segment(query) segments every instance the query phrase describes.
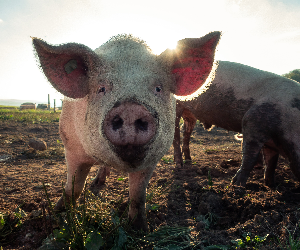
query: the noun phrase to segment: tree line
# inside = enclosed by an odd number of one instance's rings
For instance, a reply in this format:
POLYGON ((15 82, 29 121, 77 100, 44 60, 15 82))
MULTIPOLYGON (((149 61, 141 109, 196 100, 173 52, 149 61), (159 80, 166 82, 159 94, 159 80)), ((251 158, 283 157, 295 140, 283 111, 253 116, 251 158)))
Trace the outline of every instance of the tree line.
POLYGON ((293 70, 288 73, 281 75, 287 78, 289 78, 296 81, 300 83, 300 69, 297 69, 293 70))

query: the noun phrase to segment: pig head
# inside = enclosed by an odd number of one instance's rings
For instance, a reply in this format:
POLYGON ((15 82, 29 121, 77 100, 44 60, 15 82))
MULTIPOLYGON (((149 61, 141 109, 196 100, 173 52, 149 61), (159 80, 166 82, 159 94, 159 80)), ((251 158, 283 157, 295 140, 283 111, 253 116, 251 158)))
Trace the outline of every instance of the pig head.
POLYGON ((216 72, 215 77, 207 91, 201 95, 191 100, 185 101, 177 100, 177 113, 174 143, 174 157, 178 166, 183 165, 182 161, 180 147, 180 139, 179 122, 181 115, 184 119, 186 128, 183 149, 184 154, 190 159, 188 142, 194 126, 197 119, 204 124, 204 128, 209 128, 213 125, 232 131, 235 131, 243 134, 243 144, 242 148, 243 154, 240 169, 234 177, 232 183, 244 186, 252 169, 257 164, 262 150, 266 164, 265 175, 265 181, 268 186, 274 186, 274 175, 279 154, 288 158, 292 172, 300 181, 300 84, 294 81, 269 72, 262 71, 245 65, 231 62, 220 61, 216 72))
MULTIPOLYGON (((173 141, 175 122, 175 101, 174 94, 182 96, 191 94, 202 86, 209 75, 213 65, 215 49, 220 37, 220 32, 213 32, 203 37, 196 39, 186 39, 179 41, 176 50, 167 50, 158 56, 154 55, 144 42, 129 35, 119 35, 114 37, 94 51, 83 45, 73 43, 57 46, 52 46, 41 40, 34 38, 33 42, 42 70, 54 88, 65 96, 60 121, 60 133, 64 144, 68 171, 65 189, 68 199, 72 194, 72 181, 75 177, 74 190, 75 198, 78 198, 83 189, 86 177, 92 165, 99 164, 106 169, 113 167, 119 170, 129 173, 129 217, 136 229, 147 229, 145 210, 146 187, 157 163, 169 148, 173 141)), ((56 209, 60 209, 65 205, 62 197, 56 204, 56 209)), ((107 174, 106 170, 101 173, 107 174)))

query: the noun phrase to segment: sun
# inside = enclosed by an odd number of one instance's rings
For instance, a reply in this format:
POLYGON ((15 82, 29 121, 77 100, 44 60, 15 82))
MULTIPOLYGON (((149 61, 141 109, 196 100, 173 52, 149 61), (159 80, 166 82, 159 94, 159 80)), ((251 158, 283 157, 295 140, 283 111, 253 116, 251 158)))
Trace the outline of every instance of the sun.
POLYGON ((178 40, 174 39, 167 39, 169 40, 160 41, 162 40, 156 41, 150 41, 152 42, 148 44, 154 54, 158 55, 165 51, 166 49, 170 49, 172 50, 176 48, 178 40))

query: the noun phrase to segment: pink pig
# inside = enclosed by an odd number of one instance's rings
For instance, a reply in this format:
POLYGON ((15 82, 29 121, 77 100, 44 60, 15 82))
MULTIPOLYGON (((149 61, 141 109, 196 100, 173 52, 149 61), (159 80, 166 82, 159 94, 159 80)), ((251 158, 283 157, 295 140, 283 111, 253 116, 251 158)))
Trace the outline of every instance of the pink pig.
MULTIPOLYGON (((146 189, 150 178, 157 163, 171 146, 174 136, 176 109, 176 103, 174 95, 185 96, 193 93, 203 85, 213 66, 215 49, 220 37, 220 32, 213 32, 203 37, 195 39, 184 39, 178 42, 177 50, 167 50, 158 56, 154 55, 144 42, 129 35, 121 35, 114 37, 94 51, 84 45, 73 43, 56 46, 52 46, 37 38, 33 38, 33 44, 40 62, 41 68, 53 87, 65 96, 60 121, 60 134, 64 144, 68 171, 67 182, 65 187, 67 198, 71 197, 72 189, 72 180, 75 176, 74 192, 76 200, 82 191, 91 166, 98 163, 102 166, 96 179, 100 183, 109 172, 110 167, 129 173, 129 195, 130 203, 128 215, 135 229, 147 230, 145 207, 146 189)), ((61 197, 54 208, 59 209, 64 208, 64 201, 61 197)))

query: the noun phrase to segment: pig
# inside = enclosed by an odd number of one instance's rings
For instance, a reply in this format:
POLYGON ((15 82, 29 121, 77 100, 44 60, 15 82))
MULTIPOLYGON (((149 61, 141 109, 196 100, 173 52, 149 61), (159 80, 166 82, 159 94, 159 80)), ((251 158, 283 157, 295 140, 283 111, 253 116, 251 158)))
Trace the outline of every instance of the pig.
POLYGON ((232 131, 238 132, 243 134, 242 157, 242 162, 240 168, 232 180, 232 184, 245 186, 250 172, 256 164, 261 164, 260 155, 260 151, 262 151, 266 165, 265 172, 265 184, 271 187, 275 185, 274 176, 279 154, 285 157, 289 160, 291 169, 296 178, 300 179, 300 83, 275 74, 257 69, 237 63, 225 61, 220 61, 215 74, 215 77, 207 91, 201 95, 191 100, 184 101, 178 100, 176 110, 175 134, 173 143, 174 149, 174 159, 178 167, 183 165, 180 148, 180 139, 179 122, 181 115, 184 119, 184 125, 185 129, 183 143, 183 149, 186 159, 190 160, 189 145, 190 136, 197 119, 203 123, 206 130, 213 125, 232 131))
MULTIPOLYGON (((72 180, 74 179, 74 195, 76 200, 82 191, 91 166, 99 164, 101 167, 94 185, 103 182, 111 167, 129 174, 129 198, 130 202, 128 216, 134 229, 147 231, 147 225, 145 209, 146 188, 157 163, 170 147, 173 140, 175 126, 176 106, 175 96, 187 96, 196 92, 207 85, 206 81, 209 77, 213 68, 215 50, 220 38, 220 32, 212 32, 201 38, 188 38, 179 41, 176 50, 167 49, 159 55, 153 54, 145 42, 130 35, 119 35, 112 38, 94 51, 84 45, 75 43, 53 46, 38 38, 33 38, 33 45, 36 52, 37 60, 46 77, 55 89, 65 96, 59 123, 59 130, 64 146, 67 165, 67 179, 65 187, 66 198, 68 202, 72 193, 72 180)), ((63 196, 56 203, 55 210, 60 210, 65 206, 63 196)))

